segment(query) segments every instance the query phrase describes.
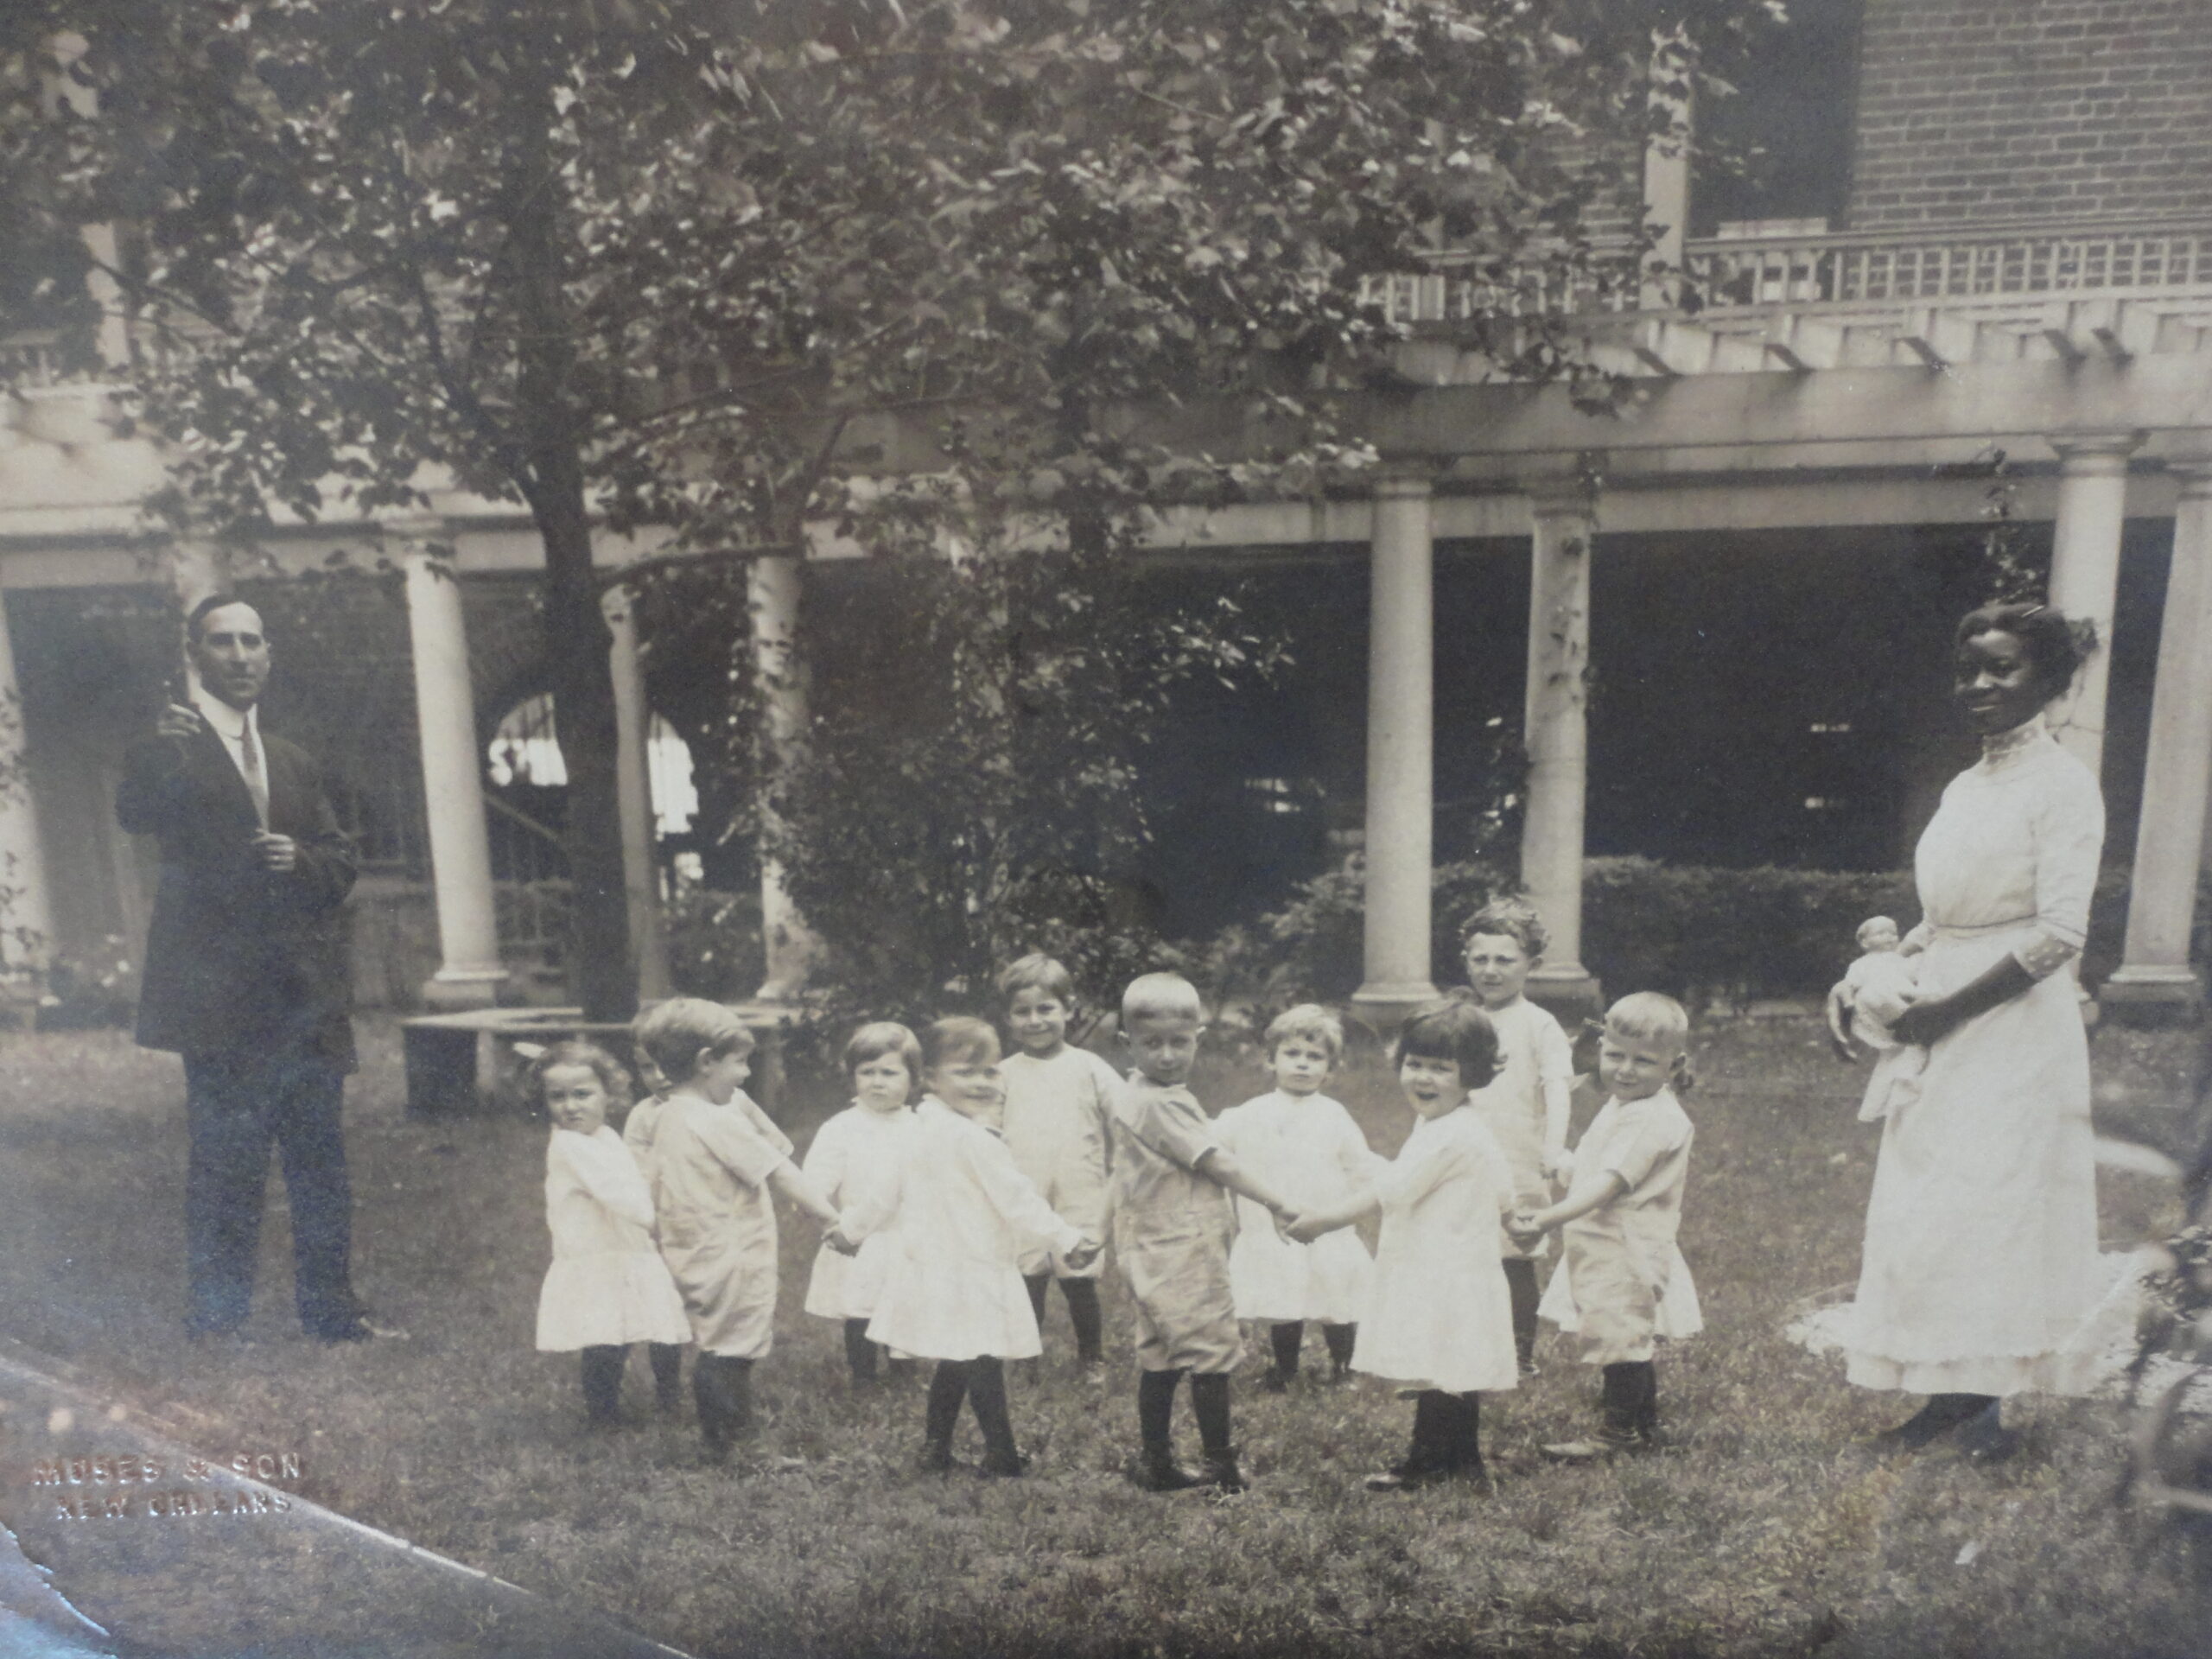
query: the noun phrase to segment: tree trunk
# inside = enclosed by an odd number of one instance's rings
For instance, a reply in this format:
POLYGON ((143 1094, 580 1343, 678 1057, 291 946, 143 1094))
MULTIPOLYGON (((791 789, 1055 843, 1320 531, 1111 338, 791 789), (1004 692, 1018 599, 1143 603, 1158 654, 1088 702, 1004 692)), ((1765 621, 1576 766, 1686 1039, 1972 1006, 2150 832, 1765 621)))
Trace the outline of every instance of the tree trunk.
POLYGON ((618 728, 610 657, 612 637, 602 612, 594 570, 582 450, 583 427, 571 407, 575 352, 562 282, 565 266, 561 193, 545 137, 553 117, 550 95, 540 100, 534 122, 525 120, 510 212, 515 248, 518 413, 525 440, 525 494, 542 538, 546 562, 544 626, 557 738, 568 776, 567 834, 573 893, 569 976, 588 1021, 625 1022, 636 1013, 637 994, 620 831, 617 761, 618 728))

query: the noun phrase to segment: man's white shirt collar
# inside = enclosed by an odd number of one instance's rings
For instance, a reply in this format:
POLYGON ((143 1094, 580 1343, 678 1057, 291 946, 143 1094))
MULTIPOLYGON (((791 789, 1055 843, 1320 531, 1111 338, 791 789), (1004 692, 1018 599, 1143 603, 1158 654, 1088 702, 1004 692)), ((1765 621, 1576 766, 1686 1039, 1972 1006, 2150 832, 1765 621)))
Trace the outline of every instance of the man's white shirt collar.
POLYGON ((194 703, 217 734, 235 751, 242 744, 246 730, 251 729, 258 744, 257 710, 252 706, 242 711, 219 698, 201 686, 194 685, 191 694, 194 703))

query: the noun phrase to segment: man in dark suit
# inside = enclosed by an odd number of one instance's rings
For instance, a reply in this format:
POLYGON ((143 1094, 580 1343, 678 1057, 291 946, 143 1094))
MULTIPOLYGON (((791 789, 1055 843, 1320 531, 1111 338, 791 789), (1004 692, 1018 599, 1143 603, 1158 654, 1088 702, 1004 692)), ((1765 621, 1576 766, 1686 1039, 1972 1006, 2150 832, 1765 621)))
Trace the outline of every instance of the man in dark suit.
POLYGON ((340 1124, 343 1079, 355 1066, 344 906, 356 874, 353 849, 337 823, 315 762, 296 745, 260 734, 257 709, 271 665, 259 613, 232 596, 217 595, 194 607, 188 623, 188 650, 200 683, 162 714, 154 736, 128 751, 116 807, 123 828, 159 838, 160 876, 147 945, 136 1038, 141 1046, 180 1052, 184 1064, 190 1146, 186 1203, 191 1332, 209 1337, 235 1332, 248 1318, 270 1146, 281 1154, 292 1222, 298 1313, 310 1336, 338 1342, 381 1335, 353 1298, 349 1274, 351 1198, 340 1124))

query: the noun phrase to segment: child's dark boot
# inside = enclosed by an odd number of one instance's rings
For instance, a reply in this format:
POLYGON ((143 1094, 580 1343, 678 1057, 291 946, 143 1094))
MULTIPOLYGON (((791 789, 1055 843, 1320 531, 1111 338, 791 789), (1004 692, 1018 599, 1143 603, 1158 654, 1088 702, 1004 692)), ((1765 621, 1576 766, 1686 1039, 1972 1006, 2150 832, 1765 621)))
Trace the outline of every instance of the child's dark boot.
POLYGON ((1191 1490, 1208 1484, 1207 1479, 1181 1465, 1175 1458, 1171 1446, 1147 1445, 1130 1470, 1130 1479, 1142 1490, 1155 1492, 1168 1492, 1191 1490))
POLYGON ((1248 1489, 1248 1484, 1241 1470, 1237 1449, 1232 1446, 1204 1452, 1205 1474, 1201 1483, 1225 1494, 1241 1493, 1248 1489))

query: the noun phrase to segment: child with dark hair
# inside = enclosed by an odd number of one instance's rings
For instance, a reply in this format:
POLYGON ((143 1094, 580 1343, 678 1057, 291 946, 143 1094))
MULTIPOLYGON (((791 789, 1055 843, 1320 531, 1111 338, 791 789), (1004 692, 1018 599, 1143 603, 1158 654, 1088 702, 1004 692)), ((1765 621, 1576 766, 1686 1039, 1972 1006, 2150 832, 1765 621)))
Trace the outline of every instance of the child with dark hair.
MULTIPOLYGON (((1321 1090, 1341 1059, 1344 1037, 1339 1020, 1318 1004, 1294 1006, 1269 1024, 1263 1040, 1275 1088, 1221 1114, 1215 1128, 1224 1145, 1269 1184, 1289 1195, 1302 1211, 1343 1202, 1363 1190, 1371 1151, 1345 1107, 1321 1090)), ((1303 1245, 1280 1236, 1264 1210, 1240 1198, 1238 1230, 1230 1260, 1231 1284, 1240 1319, 1268 1325, 1274 1363, 1261 1386, 1281 1393, 1299 1373, 1305 1321, 1318 1321, 1332 1363, 1331 1381, 1342 1381, 1349 1370, 1357 1330, 1370 1291, 1372 1262, 1357 1234, 1344 1230, 1303 1245)))
MULTIPOLYGON (((1076 1002, 1071 977, 1060 962, 1033 953, 1012 963, 996 980, 1007 1027, 1017 1050, 1001 1063, 1005 1100, 1002 1132, 1016 1164, 1052 1207, 1093 1237, 1104 1237, 1109 1157, 1109 1103, 1122 1080, 1109 1062, 1065 1039, 1076 1002)), ((1094 1382, 1103 1380, 1103 1321, 1096 1287, 1103 1256, 1079 1269, 1044 1252, 1022 1263, 1025 1281, 1041 1331, 1050 1286, 1058 1281, 1076 1338, 1077 1363, 1094 1382)))
MULTIPOLYGON (((895 1186, 918 1122, 911 1104, 920 1084, 921 1047, 906 1026, 887 1021, 863 1025, 849 1039, 842 1058, 854 1090, 854 1103, 822 1123, 808 1149, 802 1168, 842 1213, 867 1204, 885 1186, 895 1186)), ((878 1380, 878 1347, 866 1334, 890 1260, 891 1236, 887 1233, 869 1238, 855 1256, 845 1255, 826 1239, 813 1264, 804 1306, 807 1313, 841 1321, 849 1370, 855 1386, 868 1386, 878 1380)))
POLYGON ((610 1053, 587 1041, 554 1044, 537 1058, 529 1073, 530 1092, 554 1124, 547 1151, 545 1192, 553 1254, 538 1301, 535 1344, 541 1352, 581 1352, 581 1376, 588 1422, 596 1428, 615 1424, 628 1346, 634 1342, 682 1343, 689 1333, 683 1303, 652 1239, 653 1205, 648 1185, 621 1140, 605 1122, 608 1109, 627 1099, 629 1079, 610 1053))
POLYGON ((1353 1368, 1412 1385, 1416 1402, 1411 1440, 1404 1460, 1367 1481, 1370 1491, 1406 1491, 1453 1478, 1485 1479, 1479 1441, 1480 1394, 1516 1389, 1518 1380, 1510 1299, 1502 1261, 1502 1224, 1512 1204, 1511 1170, 1471 1098, 1497 1072, 1499 1044, 1487 1016, 1470 1001, 1455 998, 1421 1008, 1402 1027, 1394 1052, 1400 1088, 1419 1121, 1395 1160, 1373 1160, 1370 1191, 1356 1200, 1294 1222, 1291 1236, 1309 1240, 1380 1210, 1381 1219, 1373 1290, 1353 1353, 1353 1368))
MULTIPOLYGON (((1498 1035, 1501 1052, 1498 1075, 1475 1095, 1475 1104, 1512 1167, 1516 1207, 1539 1208, 1551 1200, 1555 1183, 1564 1179, 1573 1074, 1572 1046, 1555 1018, 1523 995, 1529 975, 1541 962, 1549 936, 1536 911, 1523 900, 1505 898, 1488 903, 1462 925, 1463 955, 1471 986, 1498 1035)), ((1541 1238, 1530 1247, 1508 1242, 1504 1268, 1512 1297, 1515 1341, 1522 1373, 1533 1375, 1539 1301, 1538 1265, 1549 1246, 1541 1238)))
POLYGON ((791 1159, 791 1143, 740 1087, 749 1073, 753 1039, 742 1020, 728 1007, 697 999, 678 998, 658 1006, 641 1024, 638 1040, 673 1085, 654 1134, 654 1178, 661 1249, 683 1296, 700 1353, 693 1369, 695 1400, 709 1461, 725 1460, 735 1441, 753 1431, 750 1367, 770 1351, 778 1288, 778 1236, 770 1191, 777 1191, 833 1228, 838 1213, 791 1159))
POLYGON ((1055 1213, 1018 1167, 994 1126, 1001 1104, 998 1035, 984 1020, 954 1016, 931 1024, 920 1039, 924 1096, 915 1111, 916 1128, 896 1174, 848 1213, 835 1236, 840 1244, 866 1240, 895 1219, 894 1244, 867 1335, 886 1347, 938 1361, 929 1393, 921 1469, 939 1473, 953 1467, 951 1441, 963 1401, 971 1404, 985 1442, 984 1474, 1019 1478, 1027 1466, 1014 1440, 1005 1390, 1004 1360, 1035 1357, 1040 1351, 1037 1325, 1017 1266, 1025 1252, 1046 1244, 1077 1267, 1096 1257, 1100 1243, 1055 1213))
POLYGON ((1694 1128, 1675 1095, 1688 1085, 1688 1015, 1672 997, 1648 991, 1623 997, 1608 1009, 1599 1038, 1599 1071, 1609 1098, 1575 1148, 1573 1179, 1565 1199, 1541 1211, 1517 1212, 1509 1225, 1512 1236, 1524 1243, 1554 1230, 1563 1230, 1567 1260, 1547 1293, 1543 1313, 1581 1339, 1584 1363, 1603 1367, 1602 1423, 1594 1438, 1545 1446, 1544 1455, 1563 1461, 1586 1461, 1652 1446, 1657 1433, 1655 1342, 1694 1335, 1703 1320, 1677 1238, 1694 1128))

